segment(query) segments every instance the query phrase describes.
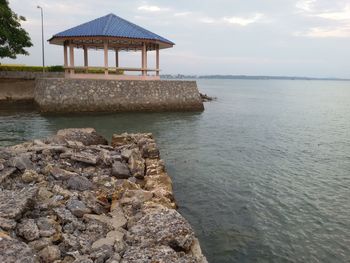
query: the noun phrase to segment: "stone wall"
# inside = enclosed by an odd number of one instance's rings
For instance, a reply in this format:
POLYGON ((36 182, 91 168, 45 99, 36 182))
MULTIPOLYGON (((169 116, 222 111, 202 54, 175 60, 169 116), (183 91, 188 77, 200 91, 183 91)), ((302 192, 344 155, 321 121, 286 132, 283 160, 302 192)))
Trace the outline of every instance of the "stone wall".
MULTIPOLYGON (((24 100, 28 101, 32 101, 34 98, 35 79, 42 77, 42 72, 38 72, 4 71, 0 71, 0 101, 20 101, 24 100)), ((65 73, 59 72, 48 72, 44 75, 50 78, 55 77, 53 78, 63 77, 65 73)))
POLYGON ((135 111, 200 111, 204 109, 203 103, 201 98, 195 81, 140 81, 118 80, 74 79, 52 78, 42 78, 36 80, 36 85, 34 95, 35 102, 38 104, 42 112, 112 112, 135 111))

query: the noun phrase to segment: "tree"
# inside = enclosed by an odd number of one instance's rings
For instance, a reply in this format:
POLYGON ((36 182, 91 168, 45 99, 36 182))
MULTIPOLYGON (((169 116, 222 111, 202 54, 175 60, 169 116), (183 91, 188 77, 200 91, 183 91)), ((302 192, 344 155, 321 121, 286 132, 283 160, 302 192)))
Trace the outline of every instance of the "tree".
POLYGON ((0 58, 8 57, 14 59, 19 55, 26 55, 30 54, 23 48, 30 47, 33 45, 30 38, 28 34, 21 26, 21 21, 25 21, 25 18, 23 16, 19 16, 10 9, 9 5, 8 0, 0 0, 0 58))

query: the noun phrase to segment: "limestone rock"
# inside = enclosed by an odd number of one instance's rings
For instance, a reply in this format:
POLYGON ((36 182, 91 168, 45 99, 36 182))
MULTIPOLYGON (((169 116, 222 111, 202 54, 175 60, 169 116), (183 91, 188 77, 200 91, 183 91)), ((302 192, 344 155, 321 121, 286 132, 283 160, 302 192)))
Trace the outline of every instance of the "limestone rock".
POLYGON ((17 225, 17 234, 25 239, 29 241, 32 241, 39 238, 40 235, 38 227, 35 222, 34 219, 24 219, 18 224, 17 225))
POLYGON ((54 220, 50 218, 42 217, 41 217, 36 222, 39 229, 40 236, 43 237, 50 237, 54 235, 59 227, 58 228, 58 223, 54 220))
POLYGON ((37 172, 33 170, 24 170, 26 171, 22 174, 22 178, 23 182, 28 183, 35 182, 39 181, 39 177, 40 178, 37 172))
POLYGON ((30 247, 26 244, 16 239, 12 238, 1 232, 0 233, 0 262, 9 263, 32 263, 36 262, 34 253, 30 247))
POLYGON ((78 175, 77 173, 71 172, 63 169, 57 168, 59 167, 55 167, 50 170, 50 173, 55 179, 60 180, 67 180, 72 177, 78 175))
POLYGON ((127 165, 126 164, 121 162, 116 161, 113 163, 112 170, 112 176, 113 176, 119 179, 126 179, 130 177, 131 176, 130 171, 127 165))
POLYGON ((42 261, 42 262, 46 263, 50 263, 55 261, 56 260, 60 259, 61 255, 61 253, 58 247, 58 246, 51 245, 53 246, 49 246, 43 249, 39 252, 39 256, 42 261))
POLYGON ((33 169, 33 165, 31 160, 30 159, 31 154, 29 154, 25 153, 27 154, 22 154, 13 158, 11 162, 13 167, 16 167, 18 169, 24 171, 22 170, 29 169, 33 169))
POLYGON ((56 141, 62 142, 62 140, 77 141, 82 143, 86 146, 93 145, 107 145, 108 141, 96 132, 94 128, 88 128, 76 129, 72 128, 74 129, 67 129, 59 130, 56 135, 53 139, 56 141))
POLYGON ((142 157, 144 158, 148 158, 152 159, 159 158, 159 149, 158 149, 156 144, 154 143, 147 143, 149 144, 145 144, 142 148, 142 157))
POLYGON ((29 188, 25 188, 19 191, 14 191, 4 190, 0 192, 0 217, 8 218, 13 219, 19 219, 23 212, 25 211, 31 207, 31 203, 33 199, 37 192, 37 188, 33 187, 29 188))
POLYGON ((77 161, 82 162, 88 164, 93 164, 93 165, 97 164, 99 157, 93 154, 85 152, 79 152, 81 153, 76 153, 72 154, 71 159, 77 161))

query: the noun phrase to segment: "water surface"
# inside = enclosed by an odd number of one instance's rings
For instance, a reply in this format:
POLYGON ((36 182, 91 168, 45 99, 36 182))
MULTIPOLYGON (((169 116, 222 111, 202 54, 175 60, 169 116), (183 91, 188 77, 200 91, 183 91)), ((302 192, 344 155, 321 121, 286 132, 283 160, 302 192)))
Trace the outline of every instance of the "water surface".
POLYGON ((30 106, 22 105, 12 106, 0 105, 0 145, 8 145, 52 134, 58 129, 70 127, 93 127, 109 139, 114 132, 152 132, 156 137, 174 184, 175 195, 180 207, 180 211, 191 223, 200 239, 202 247, 210 262, 349 262, 350 256, 350 82, 330 81, 229 80, 198 80, 201 91, 218 97, 217 102, 207 103, 204 113, 142 113, 42 116, 30 106))

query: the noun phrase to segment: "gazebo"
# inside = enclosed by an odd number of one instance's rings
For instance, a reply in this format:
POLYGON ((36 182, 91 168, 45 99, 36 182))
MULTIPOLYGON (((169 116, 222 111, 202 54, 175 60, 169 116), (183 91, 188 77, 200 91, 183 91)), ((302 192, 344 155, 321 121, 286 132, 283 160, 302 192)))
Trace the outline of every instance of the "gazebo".
POLYGON ((147 80, 158 80, 160 71, 159 64, 159 50, 173 47, 174 43, 166 39, 139 26, 125 20, 113 14, 109 14, 59 33, 55 35, 48 40, 50 44, 60 45, 64 47, 64 66, 66 78, 91 79, 95 78, 100 79, 121 79, 132 80, 136 79, 147 80), (119 51, 142 51, 141 68, 120 67, 119 62, 119 51), (89 66, 88 53, 88 49, 100 49, 104 50, 104 67, 93 67, 89 66), (75 66, 74 59, 74 48, 84 49, 84 66, 75 66), (148 68, 147 61, 147 51, 156 51, 156 68, 148 68), (109 50, 115 51, 115 64, 112 68, 108 63, 108 56, 109 50), (140 75, 131 75, 119 74, 122 72, 140 72, 140 75), (68 61, 68 46, 69 48, 69 64, 68 61))

